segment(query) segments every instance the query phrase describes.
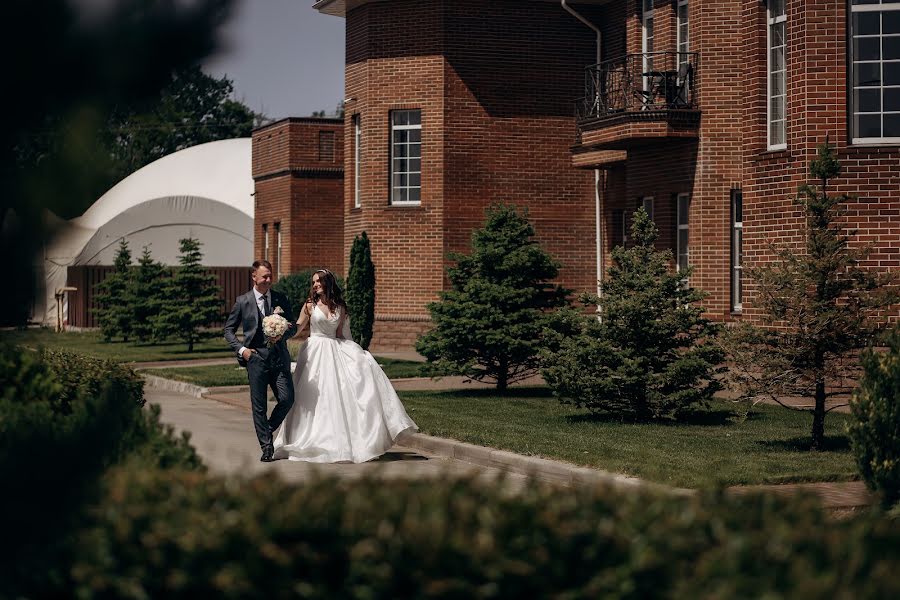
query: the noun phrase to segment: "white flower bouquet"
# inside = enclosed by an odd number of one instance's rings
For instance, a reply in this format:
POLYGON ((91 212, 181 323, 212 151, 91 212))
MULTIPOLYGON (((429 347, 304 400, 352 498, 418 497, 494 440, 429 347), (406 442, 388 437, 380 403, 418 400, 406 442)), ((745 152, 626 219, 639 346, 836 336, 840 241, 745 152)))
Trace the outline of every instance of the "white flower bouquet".
POLYGON ((290 323, 282 316, 284 312, 281 307, 275 307, 272 314, 263 318, 262 325, 267 347, 272 348, 279 339, 283 336, 290 326, 290 323))

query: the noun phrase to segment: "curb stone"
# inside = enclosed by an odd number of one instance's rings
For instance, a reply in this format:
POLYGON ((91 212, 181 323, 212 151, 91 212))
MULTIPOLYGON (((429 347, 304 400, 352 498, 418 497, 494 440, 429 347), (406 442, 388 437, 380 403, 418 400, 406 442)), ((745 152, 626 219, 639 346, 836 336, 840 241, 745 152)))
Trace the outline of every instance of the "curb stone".
POLYGON ((154 388, 166 391, 181 393, 197 398, 201 398, 209 392, 209 388, 207 388, 188 383, 164 378, 141 372, 140 374, 144 379, 147 385, 154 388))
POLYGON ((569 486, 578 485, 607 485, 615 488, 632 490, 640 489, 680 496, 690 496, 696 494, 695 490, 677 488, 622 475, 537 457, 521 455, 512 452, 475 445, 447 438, 441 438, 419 433, 405 435, 398 443, 408 447, 470 463, 475 465, 502 469, 515 473, 534 477, 542 481, 569 486))

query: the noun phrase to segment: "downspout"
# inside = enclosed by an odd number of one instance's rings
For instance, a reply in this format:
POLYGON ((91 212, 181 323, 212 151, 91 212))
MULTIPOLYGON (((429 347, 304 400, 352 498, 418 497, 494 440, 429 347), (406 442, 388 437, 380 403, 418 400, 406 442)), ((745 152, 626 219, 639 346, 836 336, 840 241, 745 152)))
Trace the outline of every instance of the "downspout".
MULTIPOLYGON (((597 295, 602 297, 603 265, 603 246, 601 236, 601 221, 603 213, 602 199, 600 191, 600 169, 594 169, 595 181, 594 179, 595 202, 595 230, 597 295)), ((562 8, 596 33, 596 65, 600 63, 602 59, 601 49, 602 45, 602 34, 600 29, 568 5, 567 0, 560 0, 562 8)), ((599 306, 598 308, 598 318, 599 316, 599 306)))

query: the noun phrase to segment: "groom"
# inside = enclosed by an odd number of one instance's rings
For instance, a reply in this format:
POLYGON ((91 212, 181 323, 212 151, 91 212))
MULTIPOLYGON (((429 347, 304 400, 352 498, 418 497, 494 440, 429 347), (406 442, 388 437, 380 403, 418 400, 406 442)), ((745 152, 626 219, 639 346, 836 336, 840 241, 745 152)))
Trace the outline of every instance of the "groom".
POLYGON ((291 361, 286 341, 295 335, 297 331, 288 300, 284 295, 271 289, 272 281, 272 265, 264 259, 253 262, 251 278, 254 285, 252 289, 237 299, 224 327, 224 338, 237 354, 239 364, 247 368, 251 400, 253 421, 262 451, 261 461, 270 463, 273 459, 273 433, 284 419, 294 401, 294 393, 290 370, 291 361), (276 339, 273 348, 268 348, 262 328, 263 317, 272 314, 276 307, 282 307, 284 318, 291 323, 283 338, 276 339), (272 413, 267 420, 267 389, 270 385, 278 402, 272 413), (243 344, 236 338, 236 330, 240 324, 244 334, 243 344))

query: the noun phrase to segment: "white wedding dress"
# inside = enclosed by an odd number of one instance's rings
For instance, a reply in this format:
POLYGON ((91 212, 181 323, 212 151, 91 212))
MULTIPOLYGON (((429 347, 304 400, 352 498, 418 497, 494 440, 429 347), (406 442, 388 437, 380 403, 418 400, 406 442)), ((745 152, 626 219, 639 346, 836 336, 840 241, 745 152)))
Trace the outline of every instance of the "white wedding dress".
POLYGON ((339 311, 330 319, 317 305, 310 316, 310 337, 299 352, 293 378, 295 402, 274 437, 274 458, 323 463, 347 462, 362 463, 384 454, 401 434, 417 431, 417 426, 407 414, 389 380, 371 354, 351 339, 348 319, 344 319, 342 330, 343 339, 336 337, 340 319, 339 311))

